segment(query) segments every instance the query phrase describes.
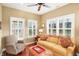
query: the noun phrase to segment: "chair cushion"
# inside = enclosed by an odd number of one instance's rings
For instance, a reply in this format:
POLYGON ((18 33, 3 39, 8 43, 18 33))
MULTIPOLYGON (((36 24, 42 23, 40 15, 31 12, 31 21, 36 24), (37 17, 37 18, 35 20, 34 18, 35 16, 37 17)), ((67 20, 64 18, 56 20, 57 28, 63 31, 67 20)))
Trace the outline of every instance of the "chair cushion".
POLYGON ((16 53, 19 53, 24 50, 25 46, 23 43, 17 43, 16 46, 16 53))

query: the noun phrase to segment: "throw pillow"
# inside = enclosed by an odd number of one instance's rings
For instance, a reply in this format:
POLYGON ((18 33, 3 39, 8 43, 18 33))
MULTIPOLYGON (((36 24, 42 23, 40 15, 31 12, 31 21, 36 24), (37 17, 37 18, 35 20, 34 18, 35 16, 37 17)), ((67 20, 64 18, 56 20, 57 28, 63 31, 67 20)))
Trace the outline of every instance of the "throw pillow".
POLYGON ((59 37, 59 44, 65 48, 70 47, 68 46, 72 46, 72 43, 70 38, 68 37, 59 37))
POLYGON ((57 45, 58 41, 58 37, 56 36, 49 36, 47 40, 48 41, 54 43, 56 43, 57 45))

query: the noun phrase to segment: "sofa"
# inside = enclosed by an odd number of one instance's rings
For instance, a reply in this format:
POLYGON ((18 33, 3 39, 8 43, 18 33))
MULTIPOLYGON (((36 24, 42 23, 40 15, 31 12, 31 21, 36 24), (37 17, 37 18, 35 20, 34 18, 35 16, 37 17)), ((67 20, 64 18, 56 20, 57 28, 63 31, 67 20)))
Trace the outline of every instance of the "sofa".
POLYGON ((74 55, 74 52, 75 52, 75 42, 72 39, 68 37, 61 37, 61 36, 52 36, 52 35, 51 36, 47 36, 45 35, 41 37, 39 35, 38 42, 37 42, 37 45, 40 45, 44 47, 47 49, 51 50, 53 54, 53 56, 71 56, 74 55), (61 40, 61 39, 63 39, 61 40), (62 41, 60 42, 60 41, 62 41), (61 43, 62 42, 62 44, 61 43), (63 43, 65 43, 63 44, 63 43))

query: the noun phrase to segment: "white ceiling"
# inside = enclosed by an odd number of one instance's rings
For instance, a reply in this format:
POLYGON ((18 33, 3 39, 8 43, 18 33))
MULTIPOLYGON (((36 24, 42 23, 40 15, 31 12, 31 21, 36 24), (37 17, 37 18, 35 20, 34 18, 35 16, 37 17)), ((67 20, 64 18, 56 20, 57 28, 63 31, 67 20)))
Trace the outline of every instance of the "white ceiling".
MULTIPOLYGON (((11 7, 12 8, 18 9, 23 11, 27 11, 27 12, 35 13, 35 14, 41 15, 48 12, 52 10, 54 10, 60 7, 61 7, 68 4, 68 3, 45 3, 46 5, 51 6, 48 8, 42 6, 40 11, 37 11, 38 8, 38 6, 33 6, 33 7, 27 7, 27 5, 31 5, 35 3, 2 3, 2 5, 7 6, 7 7, 11 7)), ((36 4, 36 3, 35 4, 36 4)))

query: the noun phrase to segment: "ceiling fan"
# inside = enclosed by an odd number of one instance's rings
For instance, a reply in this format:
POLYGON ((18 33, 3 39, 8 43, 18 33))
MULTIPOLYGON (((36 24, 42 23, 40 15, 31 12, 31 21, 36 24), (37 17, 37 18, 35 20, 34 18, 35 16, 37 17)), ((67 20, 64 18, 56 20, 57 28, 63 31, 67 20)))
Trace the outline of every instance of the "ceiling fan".
POLYGON ((27 5, 28 7, 37 6, 38 6, 38 11, 40 11, 42 6, 45 7, 49 8, 51 6, 49 6, 44 3, 36 3, 38 4, 27 5))

